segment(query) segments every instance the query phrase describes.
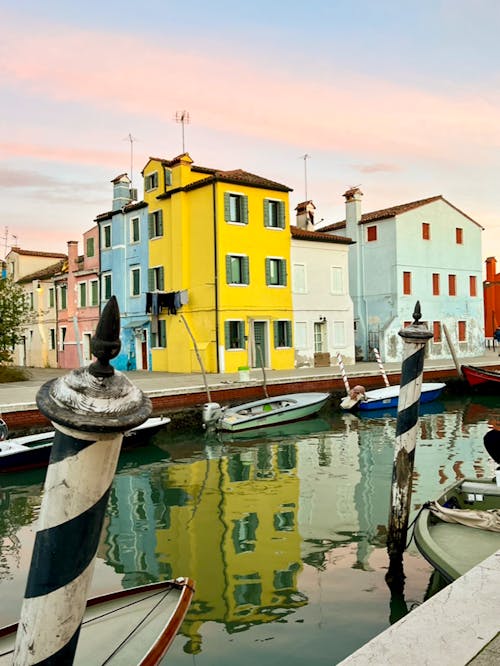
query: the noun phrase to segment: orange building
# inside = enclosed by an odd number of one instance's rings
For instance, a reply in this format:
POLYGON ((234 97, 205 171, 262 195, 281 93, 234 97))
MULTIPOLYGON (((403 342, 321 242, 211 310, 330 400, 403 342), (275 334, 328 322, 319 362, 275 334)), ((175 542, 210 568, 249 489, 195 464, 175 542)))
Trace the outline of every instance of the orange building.
POLYGON ((485 321, 485 337, 489 338, 493 337, 494 332, 500 325, 500 274, 496 270, 496 260, 493 256, 486 259, 486 279, 483 284, 484 311, 485 321))

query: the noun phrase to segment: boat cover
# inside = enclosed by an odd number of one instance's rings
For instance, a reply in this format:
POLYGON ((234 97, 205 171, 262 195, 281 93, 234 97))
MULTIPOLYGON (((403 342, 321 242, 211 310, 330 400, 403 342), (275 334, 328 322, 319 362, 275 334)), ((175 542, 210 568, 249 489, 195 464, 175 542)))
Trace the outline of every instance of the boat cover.
POLYGON ((428 506, 429 510, 436 516, 445 522, 454 523, 459 523, 470 527, 492 531, 500 532, 500 509, 482 510, 460 509, 443 507, 435 501, 431 501, 428 506))

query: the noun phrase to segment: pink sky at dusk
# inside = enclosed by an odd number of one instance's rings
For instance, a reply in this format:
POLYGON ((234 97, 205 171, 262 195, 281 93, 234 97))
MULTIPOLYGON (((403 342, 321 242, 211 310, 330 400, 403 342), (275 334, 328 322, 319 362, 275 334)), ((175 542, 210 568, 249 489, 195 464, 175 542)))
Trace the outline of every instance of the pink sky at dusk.
MULTIPOLYGON (((22 247, 65 250, 66 240, 79 239, 98 214, 110 208, 112 177, 130 169, 129 132, 134 138, 134 185, 143 191, 139 174, 149 155, 172 157, 182 152, 181 129, 174 121, 176 110, 189 109, 192 122, 185 128, 186 146, 196 164, 224 169, 241 168, 292 186, 291 209, 305 197, 304 153, 312 155, 307 161, 307 193, 317 206, 318 217, 332 223, 344 217, 342 192, 357 183, 364 192, 363 209, 367 211, 440 194, 485 227, 483 239, 484 256, 500 255, 498 172, 500 99, 493 62, 491 75, 471 76, 461 82, 452 57, 446 70, 443 56, 434 65, 427 51, 456 48, 458 65, 461 43, 444 30, 441 45, 432 34, 419 62, 408 45, 406 53, 397 42, 385 53, 387 39, 402 38, 381 23, 375 36, 359 21, 346 22, 347 4, 343 2, 335 29, 323 34, 324 27, 316 23, 317 41, 312 32, 306 45, 299 42, 291 16, 278 42, 268 42, 269 27, 261 27, 254 15, 237 27, 224 15, 224 25, 217 27, 217 7, 229 6, 216 1, 211 17, 183 33, 189 17, 170 13, 154 1, 149 24, 113 21, 111 16, 90 24, 52 0, 38 18, 14 9, 2 15, 4 29, 0 53, 0 95, 3 119, 0 137, 0 187, 7 205, 8 234, 16 235, 22 247), (157 31, 159 16, 163 11, 164 31, 157 31), (348 44, 350 30, 360 53, 348 44), (227 27, 232 38, 223 39, 227 27), (372 48, 380 39, 380 51, 372 48)), ((416 27, 413 38, 419 44, 417 4, 409 3, 407 23, 416 27)), ((336 11, 316 2, 334 18, 336 11)), ((451 4, 435 2, 442 11, 451 4)), ((445 20, 447 14, 438 11, 436 17, 445 20)), ((455 18, 457 32, 463 24, 455 18)), ((33 2, 20 2, 34 9, 33 2)), ((500 14, 493 11, 493 24, 500 14)))

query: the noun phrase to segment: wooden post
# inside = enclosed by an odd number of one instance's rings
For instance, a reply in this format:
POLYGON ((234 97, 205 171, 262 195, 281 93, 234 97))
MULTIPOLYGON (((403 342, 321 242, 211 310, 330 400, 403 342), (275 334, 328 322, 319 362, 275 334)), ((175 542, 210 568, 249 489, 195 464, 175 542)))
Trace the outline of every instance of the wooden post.
POLYGON ((406 546, 406 539, 411 497, 412 480, 417 432, 419 405, 422 381, 425 347, 432 334, 421 322, 420 302, 416 302, 413 324, 398 332, 404 342, 404 347, 396 429, 396 442, 392 478, 391 501, 387 543, 389 556, 402 554, 406 546))
POLYGON ((45 485, 38 526, 17 636, 13 664, 25 666, 36 664, 67 665, 73 663, 109 494, 119 455, 123 433, 145 421, 151 413, 151 401, 121 373, 115 372, 109 361, 118 354, 120 347, 119 334, 120 326, 118 305, 113 295, 103 311, 91 344, 93 354, 99 359, 87 368, 81 368, 43 385, 36 396, 39 410, 53 422, 56 429, 45 485))

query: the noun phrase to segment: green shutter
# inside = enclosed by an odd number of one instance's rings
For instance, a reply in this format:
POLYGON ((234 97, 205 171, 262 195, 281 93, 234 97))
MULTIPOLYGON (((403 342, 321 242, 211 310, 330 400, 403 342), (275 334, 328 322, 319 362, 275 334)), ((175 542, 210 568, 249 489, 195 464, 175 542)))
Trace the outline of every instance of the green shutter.
POLYGON ((280 284, 284 286, 288 285, 287 284, 287 275, 286 260, 282 259, 284 260, 280 260, 279 273, 280 271, 280 284))
POLYGON ((286 326, 287 344, 289 347, 293 347, 292 340, 292 323, 290 320, 286 321, 286 326))
POLYGON ((152 213, 148 213, 148 237, 149 239, 153 238, 154 232, 154 222, 153 215, 152 213))
POLYGON ((224 217, 225 221, 230 221, 230 206, 229 202, 230 200, 230 196, 228 192, 224 192, 224 217))
POLYGON ((273 324, 273 328, 274 346, 276 349, 279 345, 279 322, 274 320, 273 324))
POLYGON ((264 199, 264 226, 267 227, 269 226, 269 201, 268 199, 264 199))
POLYGON ((226 255, 226 278, 227 284, 232 284, 232 280, 231 261, 231 255, 226 255))
POLYGON ((148 270, 148 291, 150 292, 154 291, 155 287, 154 280, 154 269, 150 268, 148 270))
POLYGON ((265 260, 265 269, 266 285, 270 285, 271 281, 270 274, 270 260, 271 259, 267 258, 265 260))
POLYGON ((230 339, 230 325, 229 321, 226 320, 224 324, 225 342, 225 349, 230 349, 231 342, 230 339))
POLYGON ((285 227, 285 206, 284 202, 280 201, 278 203, 278 225, 279 227, 284 229, 285 227))
POLYGON ((158 220, 158 234, 159 236, 163 236, 163 210, 159 210, 158 212, 157 210, 158 220))
POLYGON ((165 289, 164 270, 164 266, 160 266, 158 272, 158 288, 161 292, 165 289))
POLYGON ((162 319, 158 319, 158 336, 159 340, 158 342, 158 346, 161 347, 165 348, 167 346, 166 339, 166 321, 162 319))
POLYGON ((242 260, 242 282, 245 284, 249 285, 249 257, 243 257, 242 260))
POLYGON ((244 321, 240 321, 238 325, 239 331, 239 347, 243 349, 245 348, 245 338, 244 340, 245 332, 245 325, 244 321))
POLYGON ((241 222, 245 224, 248 224, 248 197, 246 196, 241 196, 241 222))

